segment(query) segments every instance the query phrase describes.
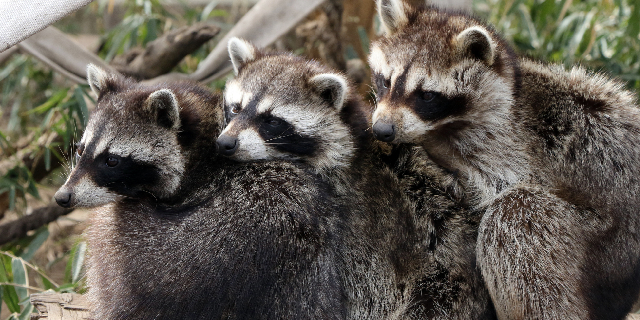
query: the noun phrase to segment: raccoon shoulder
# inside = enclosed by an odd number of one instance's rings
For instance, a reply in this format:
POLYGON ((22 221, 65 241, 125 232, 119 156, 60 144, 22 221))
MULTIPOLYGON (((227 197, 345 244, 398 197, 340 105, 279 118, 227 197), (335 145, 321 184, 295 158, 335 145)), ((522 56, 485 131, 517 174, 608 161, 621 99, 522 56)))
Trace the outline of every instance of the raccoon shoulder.
POLYGON ((521 76, 522 82, 519 94, 521 104, 526 104, 532 112, 565 112, 577 114, 582 113, 607 113, 614 116, 624 113, 631 113, 636 110, 636 95, 624 88, 624 84, 618 80, 610 78, 604 74, 590 71, 582 67, 577 66, 567 70, 562 66, 533 61, 528 59, 523 59, 521 63, 521 76))

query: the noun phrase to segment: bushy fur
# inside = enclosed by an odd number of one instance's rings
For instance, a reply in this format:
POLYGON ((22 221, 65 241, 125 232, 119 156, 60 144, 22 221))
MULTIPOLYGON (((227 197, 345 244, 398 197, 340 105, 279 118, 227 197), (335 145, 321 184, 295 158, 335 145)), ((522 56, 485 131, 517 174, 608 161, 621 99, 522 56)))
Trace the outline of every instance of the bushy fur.
POLYGON ((379 0, 382 19, 392 33, 373 44, 370 59, 380 99, 373 117, 376 134, 387 141, 411 143, 421 145, 435 162, 458 175, 457 195, 471 205, 487 211, 481 221, 477 249, 478 261, 499 317, 505 319, 623 319, 640 291, 640 237, 636 231, 640 223, 638 214, 640 185, 636 174, 640 168, 640 115, 633 96, 614 80, 576 68, 567 71, 560 67, 517 58, 510 47, 494 30, 477 19, 428 7, 416 9, 406 5, 389 5, 399 0, 379 0))
POLYGON ((368 107, 359 100, 345 78, 339 73, 319 63, 288 54, 266 53, 241 40, 230 40, 230 54, 238 73, 236 78, 229 81, 225 93, 225 105, 228 123, 221 138, 224 145, 235 146, 229 142, 230 137, 236 139, 238 153, 229 153, 232 158, 243 161, 270 161, 284 159, 297 164, 307 172, 319 177, 332 188, 332 196, 340 204, 339 253, 349 309, 347 319, 404 319, 407 307, 413 302, 410 295, 417 272, 421 265, 422 258, 418 253, 420 244, 416 236, 413 211, 394 176, 373 153, 373 140, 368 130, 368 107))
POLYGON ((214 143, 223 123, 220 97, 193 83, 164 84, 146 86, 90 67, 89 82, 99 95, 98 104, 80 144, 82 153, 67 182, 55 196, 62 204, 75 206, 102 205, 93 212, 86 235, 89 244, 88 293, 96 319, 344 319, 347 315, 345 283, 341 279, 340 259, 334 250, 336 238, 340 231, 340 208, 329 196, 330 189, 317 177, 290 163, 278 161, 254 164, 239 164, 218 156, 214 143), (98 196, 102 202, 87 202, 84 197, 98 196), (78 186, 77 181, 91 181, 83 186, 78 186), (176 171, 163 168, 182 168, 176 171), (82 187, 85 193, 76 192, 82 187))
MULTIPOLYGON (((332 82, 342 88, 334 96, 338 101, 321 99, 322 93, 311 79, 341 77, 341 74, 317 63, 287 54, 269 54, 241 40, 231 40, 230 53, 238 74, 237 78, 229 81, 225 92, 227 116, 229 123, 223 134, 237 137, 238 149, 232 157, 245 161, 284 159, 301 163, 335 187, 335 196, 344 203, 347 220, 353 226, 352 236, 362 240, 361 245, 378 245, 377 253, 367 254, 372 257, 395 253, 396 275, 400 274, 406 293, 401 303, 394 302, 372 289, 377 281, 371 281, 368 295, 391 306, 398 305, 396 316, 403 319, 470 319, 490 318, 493 314, 488 294, 475 267, 475 243, 480 215, 461 205, 446 195, 447 185, 451 184, 451 176, 432 162, 421 151, 411 148, 396 148, 390 152, 388 147, 372 141, 369 121, 370 107, 363 104, 344 79, 332 82), (280 136, 272 136, 264 132, 274 117, 289 124, 280 136), (331 158, 326 154, 341 155, 342 161, 318 161, 331 158), (409 206, 397 204, 404 197, 410 198, 409 206), (409 213, 414 227, 409 228, 405 221, 409 213), (303 143, 313 146, 310 150, 299 146, 303 143), (249 131, 259 134, 242 134, 249 131)), ((363 283, 357 271, 350 276, 363 283)), ((389 318, 388 313, 378 313, 377 317, 389 318)), ((356 318, 364 317, 366 313, 359 313, 356 318)), ((377 264, 382 272, 384 264, 377 264)), ((345 243, 353 241, 346 237, 345 243)))
POLYGON ((434 163, 421 148, 402 145, 393 148, 391 153, 381 150, 382 157, 398 178, 403 191, 410 200, 414 208, 419 244, 419 254, 424 259, 413 284, 412 295, 412 302, 405 315, 405 319, 497 319, 488 291, 485 286, 480 271, 477 267, 475 250, 479 224, 483 211, 470 208, 452 196, 451 190, 456 176, 434 163))

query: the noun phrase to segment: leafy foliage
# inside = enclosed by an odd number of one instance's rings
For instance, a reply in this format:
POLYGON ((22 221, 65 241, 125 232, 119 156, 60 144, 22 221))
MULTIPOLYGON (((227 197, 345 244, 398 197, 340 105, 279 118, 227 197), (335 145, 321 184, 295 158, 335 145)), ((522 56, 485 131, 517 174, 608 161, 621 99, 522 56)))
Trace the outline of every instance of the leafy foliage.
POLYGON ((475 3, 476 12, 483 16, 510 40, 523 53, 535 58, 567 65, 582 64, 593 69, 605 71, 626 81, 629 88, 640 89, 640 0, 586 0, 582 1, 564 0, 482 0, 475 3))
POLYGON ((29 319, 30 314, 34 311, 29 299, 29 295, 34 292, 41 292, 49 290, 57 292, 81 292, 85 290, 83 274, 83 265, 86 249, 86 243, 81 241, 76 243, 71 250, 66 268, 67 272, 64 283, 58 284, 53 280, 41 269, 30 262, 36 252, 45 242, 49 235, 48 227, 43 227, 33 235, 5 247, 0 253, 0 297, 11 313, 8 319, 13 320, 29 319), (30 283, 30 279, 35 279, 35 283, 30 283))
POLYGON ((67 82, 56 80, 52 72, 30 58, 17 54, 0 72, 0 86, 5 94, 0 105, 11 106, 8 115, 0 113, 2 120, 6 123, 6 127, 0 130, 0 153, 4 159, 0 168, 0 194, 9 193, 10 209, 14 209, 17 199, 25 200, 26 193, 39 198, 36 180, 33 175, 37 168, 33 167, 40 158, 44 158, 45 170, 48 171, 59 163, 67 163, 63 155, 77 138, 78 130, 82 129, 87 122, 88 110, 85 99, 92 99, 88 94, 88 86, 68 86, 67 82), (30 161, 24 162, 23 155, 28 155, 30 161))

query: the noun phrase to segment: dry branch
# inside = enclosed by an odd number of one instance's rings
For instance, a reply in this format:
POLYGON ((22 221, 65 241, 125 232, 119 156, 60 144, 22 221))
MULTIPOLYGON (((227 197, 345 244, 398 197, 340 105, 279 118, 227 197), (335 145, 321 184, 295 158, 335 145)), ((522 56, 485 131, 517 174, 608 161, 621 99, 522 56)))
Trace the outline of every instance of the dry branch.
POLYGON ((27 235, 28 231, 37 229, 44 225, 54 221, 61 216, 65 215, 73 211, 73 209, 62 208, 56 204, 51 204, 47 206, 35 209, 31 214, 23 216, 16 220, 0 225, 0 245, 19 239, 27 235))
POLYGON ((140 79, 150 79, 169 72, 175 66, 187 55, 193 52, 220 32, 220 28, 210 24, 200 23, 190 26, 186 26, 172 31, 165 34, 161 37, 147 44, 145 49, 138 48, 130 51, 123 55, 116 57, 111 64, 115 69, 124 74, 140 79))
POLYGON ((31 314, 31 320, 45 319, 50 320, 85 320, 92 319, 89 309, 89 304, 85 297, 79 294, 46 292, 44 293, 33 294, 29 297, 31 301, 38 313, 31 314))

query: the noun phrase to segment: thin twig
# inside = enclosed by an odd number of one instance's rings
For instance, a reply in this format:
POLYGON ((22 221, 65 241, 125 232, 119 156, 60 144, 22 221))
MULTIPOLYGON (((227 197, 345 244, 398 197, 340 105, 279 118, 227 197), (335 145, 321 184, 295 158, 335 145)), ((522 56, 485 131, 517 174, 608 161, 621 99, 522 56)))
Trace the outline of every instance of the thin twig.
POLYGON ((23 285, 12 283, 10 283, 0 282, 0 286, 5 285, 9 286, 25 288, 31 290, 41 292, 47 291, 45 289, 39 288, 23 285))

